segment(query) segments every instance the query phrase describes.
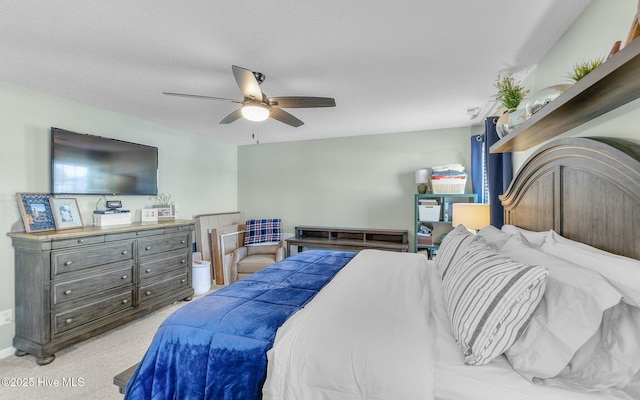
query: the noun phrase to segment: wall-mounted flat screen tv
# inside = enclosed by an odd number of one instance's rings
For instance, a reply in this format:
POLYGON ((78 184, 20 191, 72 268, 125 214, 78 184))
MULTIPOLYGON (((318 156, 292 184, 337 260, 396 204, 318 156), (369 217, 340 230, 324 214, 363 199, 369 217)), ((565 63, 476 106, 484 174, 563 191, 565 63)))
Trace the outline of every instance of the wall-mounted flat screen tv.
POLYGON ((51 127, 51 193, 56 194, 97 195, 158 195, 158 149, 155 147, 87 134, 74 133, 63 129, 51 127))

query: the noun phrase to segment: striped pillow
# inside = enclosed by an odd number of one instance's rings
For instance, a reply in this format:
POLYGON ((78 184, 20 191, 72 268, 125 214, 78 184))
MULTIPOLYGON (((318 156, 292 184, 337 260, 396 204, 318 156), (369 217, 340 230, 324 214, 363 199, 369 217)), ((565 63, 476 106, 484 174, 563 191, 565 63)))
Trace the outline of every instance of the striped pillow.
POLYGON ((464 351, 465 365, 484 365, 507 350, 523 333, 544 293, 548 271, 546 267, 521 264, 493 250, 482 237, 476 237, 468 246, 465 252, 455 259, 443 277, 443 285, 445 304, 455 338, 464 351))
POLYGON ((447 234, 443 240, 438 250, 435 260, 441 279, 445 276, 454 259, 464 253, 470 243, 475 237, 463 225, 459 225, 447 234))

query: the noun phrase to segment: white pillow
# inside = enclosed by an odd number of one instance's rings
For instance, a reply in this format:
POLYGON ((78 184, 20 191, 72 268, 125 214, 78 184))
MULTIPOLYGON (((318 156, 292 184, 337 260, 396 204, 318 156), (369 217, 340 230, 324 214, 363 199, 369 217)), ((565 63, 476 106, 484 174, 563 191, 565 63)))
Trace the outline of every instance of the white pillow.
POLYGON ((601 390, 613 388, 632 391, 635 385, 634 378, 640 371, 640 313, 640 309, 623 302, 605 312, 603 322, 597 332, 576 353, 566 368, 559 374, 552 378, 535 381, 550 386, 558 386, 574 390, 588 391, 601 390))
POLYGON ((540 247, 550 232, 551 231, 543 231, 539 232, 527 230, 513 225, 508 224, 502 226, 501 230, 506 233, 510 234, 521 233, 533 247, 540 247))
POLYGON ((442 279, 445 304, 454 336, 464 352, 465 365, 484 365, 507 350, 520 336, 526 328, 529 321, 544 292, 548 270, 544 267, 523 265, 493 250, 482 237, 477 237, 467 245, 465 252, 454 259, 442 279))
POLYGON ((604 312, 620 302, 622 295, 598 273, 532 247, 521 233, 515 233, 502 248, 502 253, 522 263, 544 265, 549 271, 545 292, 541 301, 534 313, 531 321, 523 336, 506 351, 507 358, 517 372, 531 381, 535 378, 549 378, 557 375, 567 366, 576 353, 598 330, 601 325, 604 312))
POLYGON ((551 231, 542 244, 541 250, 545 252, 565 259, 584 267, 597 271, 603 276, 624 295, 624 301, 629 304, 636 307, 640 307, 640 261, 617 255, 565 238, 553 231, 551 231))
POLYGON ((483 237, 492 248, 499 251, 501 249, 511 236, 512 234, 507 233, 491 225, 489 225, 477 231, 477 235, 483 237))

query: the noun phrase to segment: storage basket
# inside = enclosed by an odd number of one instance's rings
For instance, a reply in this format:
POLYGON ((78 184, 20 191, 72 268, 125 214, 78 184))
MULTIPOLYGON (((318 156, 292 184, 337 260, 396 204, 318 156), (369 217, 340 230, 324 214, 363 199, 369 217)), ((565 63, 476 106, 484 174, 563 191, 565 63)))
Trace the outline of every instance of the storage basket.
POLYGON ((420 245, 433 245, 433 238, 431 235, 427 235, 417 234, 417 243, 420 245))
POLYGON ((453 179, 432 179, 432 190, 434 194, 464 194, 467 180, 466 178, 457 178, 453 179))
POLYGON ((440 205, 418 205, 419 217, 419 221, 439 221, 440 217, 440 205))

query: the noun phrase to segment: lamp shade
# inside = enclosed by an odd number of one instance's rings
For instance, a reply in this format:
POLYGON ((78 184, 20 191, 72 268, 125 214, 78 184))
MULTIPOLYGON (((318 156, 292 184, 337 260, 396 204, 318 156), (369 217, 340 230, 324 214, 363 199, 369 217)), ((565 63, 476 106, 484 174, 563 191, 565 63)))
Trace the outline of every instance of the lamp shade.
POLYGON ((241 110, 243 117, 251 121, 262 121, 266 120, 269 116, 269 109, 263 106, 255 104, 251 104, 249 105, 244 105, 241 110))
POLYGON ((420 169, 415 171, 415 178, 416 184, 427 183, 428 183, 428 170, 426 169, 420 169))
POLYGON ((452 223, 453 227, 463 224, 466 228, 476 230, 480 229, 490 224, 490 208, 488 204, 468 203, 452 203, 452 223))

